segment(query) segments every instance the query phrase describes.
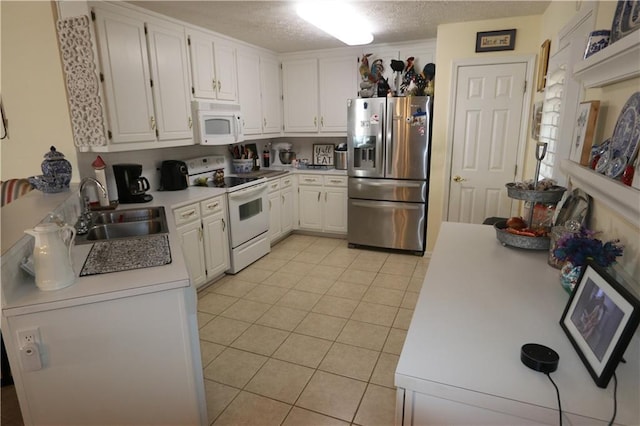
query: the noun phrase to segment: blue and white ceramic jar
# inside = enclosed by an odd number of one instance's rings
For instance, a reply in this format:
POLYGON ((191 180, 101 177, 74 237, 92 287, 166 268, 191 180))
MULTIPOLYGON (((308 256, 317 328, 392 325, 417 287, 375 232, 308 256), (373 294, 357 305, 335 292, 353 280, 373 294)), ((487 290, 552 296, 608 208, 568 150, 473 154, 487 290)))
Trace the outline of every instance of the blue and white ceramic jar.
POLYGON ((44 156, 45 160, 41 164, 41 168, 44 176, 54 185, 60 190, 68 189, 72 173, 72 166, 70 162, 66 160, 64 154, 56 150, 55 146, 51 146, 49 151, 44 156))

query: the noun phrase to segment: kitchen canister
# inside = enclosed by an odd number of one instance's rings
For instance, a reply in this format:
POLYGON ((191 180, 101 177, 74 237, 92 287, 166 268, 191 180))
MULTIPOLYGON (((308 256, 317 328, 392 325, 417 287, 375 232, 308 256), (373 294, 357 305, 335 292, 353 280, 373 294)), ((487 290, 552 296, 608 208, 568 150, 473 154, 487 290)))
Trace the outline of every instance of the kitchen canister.
POLYGON ((588 40, 584 56, 584 60, 585 59, 608 46, 610 38, 610 30, 596 30, 589 33, 588 40))

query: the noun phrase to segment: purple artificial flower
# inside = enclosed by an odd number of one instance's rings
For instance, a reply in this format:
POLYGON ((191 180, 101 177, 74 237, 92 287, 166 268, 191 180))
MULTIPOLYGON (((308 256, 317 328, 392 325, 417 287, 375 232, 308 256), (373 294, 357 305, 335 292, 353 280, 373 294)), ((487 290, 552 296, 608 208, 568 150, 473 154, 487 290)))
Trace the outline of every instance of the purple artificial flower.
POLYGON ((604 243, 600 240, 595 238, 596 232, 582 227, 578 233, 568 233, 559 238, 554 249, 553 254, 559 261, 568 261, 577 266, 582 266, 586 264, 587 260, 591 259, 599 265, 604 267, 608 267, 615 262, 617 257, 622 255, 624 248, 619 239, 609 241, 604 243))

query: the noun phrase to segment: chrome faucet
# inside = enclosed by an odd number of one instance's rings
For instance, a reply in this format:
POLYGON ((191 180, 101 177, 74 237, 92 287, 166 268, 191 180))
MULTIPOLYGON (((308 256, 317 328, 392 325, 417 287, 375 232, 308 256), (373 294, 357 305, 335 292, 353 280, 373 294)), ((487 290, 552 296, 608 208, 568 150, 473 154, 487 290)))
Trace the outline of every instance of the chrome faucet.
POLYGON ((83 210, 79 216, 75 226, 77 231, 77 235, 82 235, 88 233, 89 227, 91 220, 91 215, 90 208, 89 197, 84 195, 84 189, 88 183, 94 183, 102 192, 103 196, 107 197, 106 188, 96 179, 91 177, 87 177, 82 179, 79 188, 79 194, 81 203, 83 210))

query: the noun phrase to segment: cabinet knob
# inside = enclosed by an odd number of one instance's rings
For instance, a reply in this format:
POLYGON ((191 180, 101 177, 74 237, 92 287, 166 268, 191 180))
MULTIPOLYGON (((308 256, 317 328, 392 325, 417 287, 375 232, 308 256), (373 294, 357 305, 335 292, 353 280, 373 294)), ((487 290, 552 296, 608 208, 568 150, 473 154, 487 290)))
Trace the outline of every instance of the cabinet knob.
POLYGON ((454 182, 458 183, 468 180, 464 178, 463 178, 460 176, 456 175, 453 179, 454 182))
POLYGON ((153 116, 150 117, 150 121, 151 129, 155 131, 156 125, 155 117, 153 116))

